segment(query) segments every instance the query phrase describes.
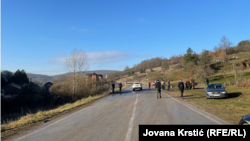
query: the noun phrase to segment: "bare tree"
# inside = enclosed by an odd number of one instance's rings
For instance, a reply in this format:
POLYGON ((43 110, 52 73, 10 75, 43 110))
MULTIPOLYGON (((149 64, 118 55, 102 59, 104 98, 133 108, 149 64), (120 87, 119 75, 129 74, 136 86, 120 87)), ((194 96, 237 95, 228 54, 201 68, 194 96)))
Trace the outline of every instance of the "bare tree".
POLYGON ((224 49, 227 53, 227 49, 233 46, 233 43, 229 41, 229 39, 225 37, 227 36, 222 36, 221 40, 219 44, 219 48, 222 49, 224 49))
POLYGON ((76 82, 78 82, 77 79, 80 75, 82 71, 86 71, 88 68, 88 64, 87 59, 88 57, 86 53, 81 50, 75 49, 74 49, 71 54, 71 55, 65 58, 65 66, 66 68, 69 73, 69 77, 71 81, 72 85, 72 100, 74 100, 74 96, 77 90, 79 84, 76 82))
POLYGON ((129 67, 127 65, 124 70, 124 71, 129 70, 129 67))

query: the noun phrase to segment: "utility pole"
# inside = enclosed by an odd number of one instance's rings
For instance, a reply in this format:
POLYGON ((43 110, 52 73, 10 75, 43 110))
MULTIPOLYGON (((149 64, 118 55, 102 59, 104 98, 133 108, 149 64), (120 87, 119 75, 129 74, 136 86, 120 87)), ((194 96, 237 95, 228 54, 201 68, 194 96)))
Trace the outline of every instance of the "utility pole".
POLYGON ((233 69, 235 76, 235 82, 237 79, 237 75, 236 71, 234 67, 235 62, 233 62, 232 65, 233 65, 233 69))

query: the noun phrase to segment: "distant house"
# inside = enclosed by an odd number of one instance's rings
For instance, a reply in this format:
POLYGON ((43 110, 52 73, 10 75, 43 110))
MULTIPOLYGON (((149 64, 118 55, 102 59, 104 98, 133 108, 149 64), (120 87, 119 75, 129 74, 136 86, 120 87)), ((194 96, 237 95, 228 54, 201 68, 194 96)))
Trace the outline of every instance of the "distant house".
POLYGON ((86 74, 86 80, 88 84, 91 84, 97 86, 97 83, 101 81, 103 78, 102 74, 99 74, 93 73, 91 74, 86 74))
POLYGON ((1 96, 3 96, 5 98, 12 98, 18 96, 21 92, 21 86, 15 83, 11 83, 1 89, 1 96))
POLYGON ((93 73, 91 74, 86 74, 86 78, 90 80, 99 81, 103 79, 103 78, 102 74, 99 74, 93 73))
POLYGON ((108 78, 108 75, 106 74, 105 78, 108 78))
POLYGON ((54 84, 50 82, 46 82, 43 86, 43 89, 47 92, 49 92, 49 88, 54 84))

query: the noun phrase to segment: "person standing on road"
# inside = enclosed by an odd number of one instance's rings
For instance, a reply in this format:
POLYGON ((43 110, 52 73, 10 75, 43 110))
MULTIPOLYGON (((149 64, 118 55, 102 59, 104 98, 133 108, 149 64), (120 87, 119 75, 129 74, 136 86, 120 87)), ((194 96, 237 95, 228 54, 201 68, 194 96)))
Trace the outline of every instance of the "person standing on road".
POLYGON ((157 80, 155 84, 156 89, 157 93, 157 99, 160 98, 161 98, 161 84, 159 80, 157 80))
POLYGON ((182 78, 178 84, 178 89, 179 89, 181 93, 181 97, 183 100, 183 95, 184 87, 184 83, 182 82, 182 78))
POLYGON ((150 91, 151 82, 150 84, 150 80, 148 83, 149 89, 150 91))
POLYGON ((162 84, 162 90, 165 90, 165 82, 162 78, 161 86, 162 84))
POLYGON ((206 83, 208 87, 209 82, 208 78, 206 78, 206 83))
POLYGON ((113 81, 112 82, 112 93, 114 94, 115 85, 113 81))
POLYGON ((169 92, 170 86, 170 80, 167 81, 168 90, 169 92))
POLYGON ((120 93, 121 93, 122 85, 121 81, 118 85, 119 89, 120 89, 120 93))

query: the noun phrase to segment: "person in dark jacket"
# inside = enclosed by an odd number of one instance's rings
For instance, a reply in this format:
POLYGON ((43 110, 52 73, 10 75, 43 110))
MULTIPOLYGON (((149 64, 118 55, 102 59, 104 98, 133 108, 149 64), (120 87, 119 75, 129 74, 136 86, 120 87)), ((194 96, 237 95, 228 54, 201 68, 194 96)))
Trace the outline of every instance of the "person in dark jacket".
POLYGON ((165 82, 162 78, 161 86, 162 84, 162 90, 165 90, 165 82))
POLYGON ((181 93, 181 97, 183 100, 183 94, 184 88, 184 84, 181 79, 179 83, 178 82, 178 87, 181 93))
POLYGON ((122 85, 121 81, 118 85, 119 89, 120 89, 120 93, 121 93, 122 85))
POLYGON ((161 84, 159 80, 157 80, 155 84, 155 86, 157 93, 157 99, 160 98, 161 98, 161 84))
POLYGON ((112 83, 112 93, 114 94, 115 85, 113 81, 111 81, 112 83))
POLYGON ((206 78, 206 83, 208 87, 209 82, 208 78, 206 78))
POLYGON ((168 90, 169 92, 170 86, 170 80, 167 81, 168 90))

